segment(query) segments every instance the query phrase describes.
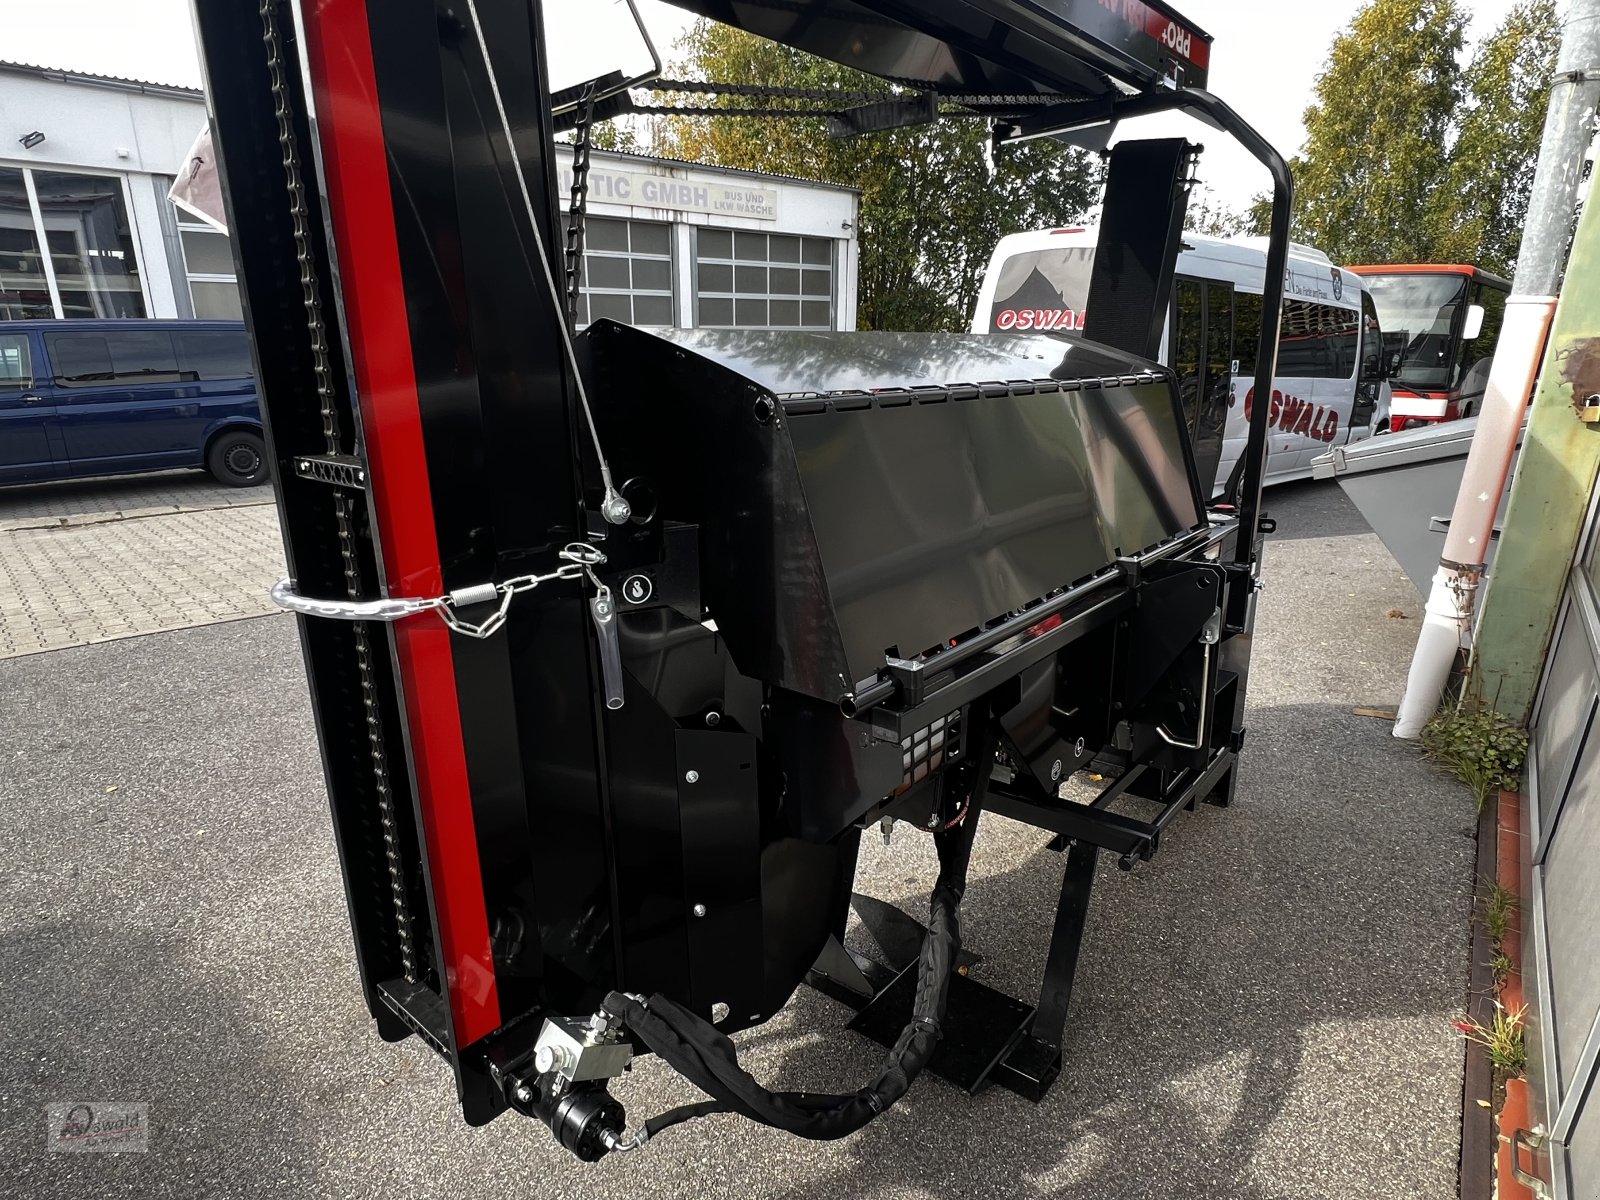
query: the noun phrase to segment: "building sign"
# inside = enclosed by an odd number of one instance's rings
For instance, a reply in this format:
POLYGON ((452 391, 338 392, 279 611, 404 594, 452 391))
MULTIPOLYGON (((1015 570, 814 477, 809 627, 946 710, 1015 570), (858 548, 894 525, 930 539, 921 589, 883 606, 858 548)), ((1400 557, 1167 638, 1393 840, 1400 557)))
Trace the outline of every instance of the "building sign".
MULTIPOLYGON (((696 212, 725 217, 740 217, 776 222, 779 217, 779 199, 777 190, 730 180, 723 182, 694 181, 666 175, 629 171, 592 164, 588 174, 588 198, 590 202, 626 204, 653 209, 696 212)), ((563 200, 570 195, 572 177, 570 165, 560 166, 560 189, 563 200)))

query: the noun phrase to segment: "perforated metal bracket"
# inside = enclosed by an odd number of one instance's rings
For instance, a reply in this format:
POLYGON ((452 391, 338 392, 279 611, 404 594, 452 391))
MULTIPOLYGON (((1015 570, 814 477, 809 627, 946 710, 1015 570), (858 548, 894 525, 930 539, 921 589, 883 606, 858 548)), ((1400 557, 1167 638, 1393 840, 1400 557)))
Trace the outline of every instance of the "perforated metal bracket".
POLYGON ((296 477, 333 486, 362 491, 366 489, 366 473, 364 465, 357 457, 346 455, 318 455, 314 456, 296 456, 293 460, 296 477))

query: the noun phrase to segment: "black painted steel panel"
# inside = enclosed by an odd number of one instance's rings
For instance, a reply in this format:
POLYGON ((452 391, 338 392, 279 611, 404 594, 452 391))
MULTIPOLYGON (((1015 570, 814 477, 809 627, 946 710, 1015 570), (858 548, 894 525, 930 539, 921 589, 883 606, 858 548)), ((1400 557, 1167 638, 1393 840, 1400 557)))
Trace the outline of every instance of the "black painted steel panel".
POLYGON ((830 701, 877 674, 887 657, 912 658, 1199 525, 1200 507, 1170 377, 1141 360, 1070 338, 961 335, 681 331, 659 336, 602 321, 587 336, 601 420, 624 476, 652 479, 668 517, 702 525, 707 603, 743 672, 830 701))
POLYGON ((1117 94, 1113 79, 1142 91, 1173 78, 1188 86, 1206 86, 1211 38, 1159 0, 940 0, 667 0, 674 5, 866 72, 920 86, 962 93, 1056 93, 1069 98, 1090 98, 1117 94))
POLYGON ((874 675, 886 658, 916 656, 1065 586, 1195 526, 1198 516, 1184 469, 1183 442, 1165 382, 1132 387, 1100 388, 790 417, 789 430, 853 682, 874 675))

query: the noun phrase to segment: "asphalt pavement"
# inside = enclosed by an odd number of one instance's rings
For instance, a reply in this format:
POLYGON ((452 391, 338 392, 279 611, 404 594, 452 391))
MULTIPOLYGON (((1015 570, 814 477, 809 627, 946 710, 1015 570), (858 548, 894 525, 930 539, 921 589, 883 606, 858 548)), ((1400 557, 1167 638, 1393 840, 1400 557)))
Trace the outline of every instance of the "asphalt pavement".
MULTIPOLYGON (((1463 1043, 1448 1023, 1464 1006, 1475 812, 1469 794, 1352 707, 1397 700, 1421 610, 1419 595, 1337 490, 1298 484, 1270 494, 1276 519, 1259 619, 1248 737, 1235 806, 1201 809, 1173 824, 1156 859, 1125 875, 1110 864, 1097 881, 1060 1081, 1040 1106, 996 1089, 973 1099, 930 1077, 859 1136, 817 1145, 721 1116, 674 1129, 639 1153, 584 1167, 556 1149, 544 1128, 512 1116, 475 1130, 460 1123, 447 1070, 419 1042, 380 1043, 361 1005, 294 627, 288 619, 250 619, 0 660, 0 1029, 0 1195, 23 1197, 660 1197, 811 1197, 1322 1198, 1455 1197, 1463 1043), (142 1155, 46 1154, 44 1106, 65 1099, 149 1101, 152 1148, 142 1155)), ((985 956, 978 977, 1020 995, 1037 986, 1063 862, 1038 831, 986 816, 963 914, 966 942, 985 956)), ((739 1037, 745 1066, 774 1086, 848 1090, 876 1075, 883 1051, 844 1028, 847 1010, 803 988, 778 1018, 739 1037)), ((927 843, 901 831, 888 849, 867 838, 858 888, 918 911, 934 879, 927 843)), ((653 1060, 643 1060, 617 1091, 640 1117, 695 1094, 653 1060)))

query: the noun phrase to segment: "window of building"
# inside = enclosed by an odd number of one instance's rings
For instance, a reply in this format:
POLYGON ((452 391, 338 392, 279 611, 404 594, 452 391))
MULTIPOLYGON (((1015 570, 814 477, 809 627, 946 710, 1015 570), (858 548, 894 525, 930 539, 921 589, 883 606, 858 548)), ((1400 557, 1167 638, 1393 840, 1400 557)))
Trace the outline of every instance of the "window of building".
POLYGON ((171 335, 162 330, 115 330, 105 333, 46 333, 50 356, 55 365, 57 386, 66 387, 100 386, 106 384, 170 383, 182 381, 171 335))
POLYGON ((23 169, 0 167, 0 319, 37 319, 54 317, 55 311, 40 249, 40 242, 30 203, 23 169))
POLYGON ((0 168, 0 317, 144 317, 147 313, 122 178, 29 168, 0 168))
POLYGON ((590 217, 585 222, 584 272, 577 317, 579 326, 604 318, 636 326, 670 326, 674 324, 672 230, 669 223, 590 217))
POLYGON ((833 241, 829 239, 700 227, 695 230, 696 294, 695 325, 703 327, 830 330, 835 327, 833 241))
POLYGON ((179 220, 179 230, 192 306, 197 319, 243 320, 242 301, 227 235, 209 226, 179 220))
POLYGON ((121 177, 31 170, 64 317, 145 317, 146 309, 121 177))

